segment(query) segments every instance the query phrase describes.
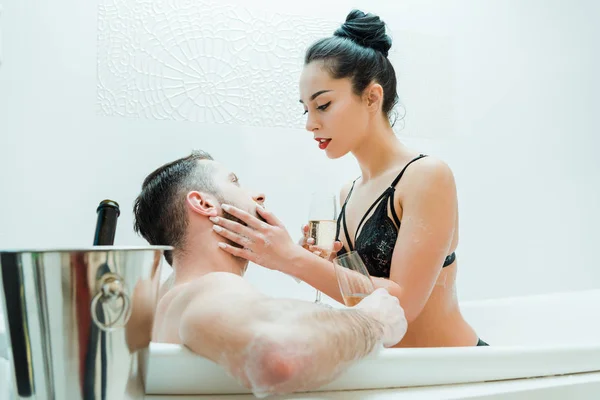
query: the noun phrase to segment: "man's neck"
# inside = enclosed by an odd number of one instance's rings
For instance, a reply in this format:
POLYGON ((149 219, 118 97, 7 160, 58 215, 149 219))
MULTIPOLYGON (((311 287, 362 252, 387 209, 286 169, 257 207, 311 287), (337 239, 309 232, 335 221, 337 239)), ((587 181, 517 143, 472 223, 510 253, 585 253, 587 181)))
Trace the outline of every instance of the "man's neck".
MULTIPOLYGON (((216 272, 226 272, 242 276, 247 266, 247 261, 236 258, 222 250, 217 245, 218 241, 211 237, 199 243, 204 243, 204 245, 190 246, 183 252, 174 258, 173 267, 175 274, 175 284, 177 285, 189 282, 209 273, 216 272)), ((216 235, 212 232, 211 235, 216 235)))

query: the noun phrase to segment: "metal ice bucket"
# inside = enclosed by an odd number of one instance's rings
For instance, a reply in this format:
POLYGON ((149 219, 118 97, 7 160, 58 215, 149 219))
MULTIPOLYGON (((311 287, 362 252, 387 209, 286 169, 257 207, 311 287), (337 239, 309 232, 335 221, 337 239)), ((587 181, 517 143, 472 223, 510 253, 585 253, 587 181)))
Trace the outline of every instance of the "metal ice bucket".
POLYGON ((143 386, 136 355, 138 350, 147 347, 150 341, 158 292, 163 252, 173 248, 153 246, 137 247, 95 246, 87 248, 14 251, 0 251, 0 284, 4 292, 5 320, 9 345, 9 360, 12 365, 16 399, 99 400, 114 400, 143 398, 143 386))

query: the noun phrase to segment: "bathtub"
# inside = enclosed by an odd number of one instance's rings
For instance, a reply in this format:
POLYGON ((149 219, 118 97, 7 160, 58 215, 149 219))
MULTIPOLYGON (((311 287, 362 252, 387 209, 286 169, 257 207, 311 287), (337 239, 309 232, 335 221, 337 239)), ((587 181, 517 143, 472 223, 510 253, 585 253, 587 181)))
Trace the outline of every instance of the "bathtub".
MULTIPOLYGON (((528 383, 541 382, 537 387, 573 385, 575 381, 558 375, 570 375, 593 387, 596 394, 600 391, 600 371, 600 351, 600 290, 584 291, 468 302, 464 302, 460 305, 464 315, 490 347, 386 349, 355 364, 335 380, 319 388, 315 392, 400 388, 420 390, 424 387, 445 388, 449 385, 485 385, 493 382, 499 387, 523 385, 523 378, 547 377, 541 380, 529 380, 528 383)), ((140 354, 145 391, 149 395, 216 395, 249 393, 218 366, 210 361, 194 354, 182 346, 156 343, 151 343, 150 347, 140 354)))
MULTIPOLYGON (((437 399, 533 400, 542 399, 600 399, 600 290, 595 290, 461 303, 463 314, 474 325, 481 336, 493 346, 488 348, 388 349, 356 364, 337 379, 311 393, 286 396, 291 399, 379 400, 401 398, 406 400, 437 399)), ((192 395, 187 399, 247 400, 255 397, 225 374, 221 368, 179 346, 152 343, 148 349, 140 353, 143 377, 142 382, 147 400, 184 399, 170 395, 192 395)), ((10 381, 8 363, 0 355, 0 399, 9 398, 10 381)), ((3 321, 0 317, 0 345, 5 339, 3 321)))

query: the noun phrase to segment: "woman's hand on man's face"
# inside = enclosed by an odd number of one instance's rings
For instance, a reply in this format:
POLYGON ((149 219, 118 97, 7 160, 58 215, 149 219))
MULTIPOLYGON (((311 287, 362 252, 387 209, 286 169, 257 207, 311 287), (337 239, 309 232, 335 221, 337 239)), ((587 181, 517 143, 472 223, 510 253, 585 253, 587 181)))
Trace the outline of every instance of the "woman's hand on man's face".
POLYGON ((257 206, 257 212, 264 221, 236 207, 229 205, 222 205, 223 210, 244 222, 247 226, 221 217, 214 217, 210 219, 214 224, 213 229, 216 233, 242 247, 240 248, 224 242, 219 242, 219 247, 231 254, 267 268, 284 272, 286 267, 301 249, 291 238, 282 222, 271 212, 257 206))

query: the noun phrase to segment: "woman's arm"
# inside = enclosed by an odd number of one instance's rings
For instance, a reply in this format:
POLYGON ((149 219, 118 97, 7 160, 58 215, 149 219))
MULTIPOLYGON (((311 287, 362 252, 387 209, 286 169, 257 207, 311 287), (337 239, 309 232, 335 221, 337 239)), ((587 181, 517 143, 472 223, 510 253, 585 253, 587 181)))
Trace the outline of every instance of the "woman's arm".
MULTIPOLYGON (((457 206, 456 189, 452 171, 444 162, 427 157, 406 172, 402 181, 404 197, 400 199, 402 207, 402 225, 393 251, 390 279, 372 278, 376 288, 385 288, 389 293, 398 298, 404 309, 409 323, 416 319, 427 302, 450 248, 455 228, 457 206)), ((293 243, 283 225, 271 212, 258 208, 266 223, 241 210, 231 206, 227 211, 247 223, 248 227, 220 218, 217 223, 226 229, 217 233, 245 247, 241 249, 223 244, 222 248, 233 255, 244 258, 259 265, 295 276, 339 302, 343 302, 339 289, 332 262, 323 259, 293 243)))
MULTIPOLYGON (((262 221, 242 210, 232 206, 223 205, 227 212, 248 225, 244 226, 234 221, 222 218, 213 219, 216 233, 244 247, 242 248, 236 247, 221 242, 220 247, 225 251, 237 257, 242 258, 269 269, 277 270, 300 279, 343 305, 343 299, 340 292, 332 261, 323 259, 293 242, 282 223, 270 212, 258 207, 259 212, 266 222, 262 221)), ((400 299, 400 287, 394 282, 385 279, 373 278, 375 288, 383 288, 400 299)))
POLYGON ((422 311, 430 296, 451 246, 456 226, 457 206, 456 186, 452 172, 448 166, 441 161, 427 157, 406 172, 403 178, 402 216, 401 225, 393 254, 389 280, 394 283, 390 289, 390 293, 398 297, 405 310, 409 323, 415 320, 422 311))
MULTIPOLYGON (((221 249, 235 256, 240 257, 267 268, 280 271, 298 278, 337 301, 343 304, 343 299, 340 292, 332 261, 324 259, 294 243, 281 223, 272 213, 259 208, 259 212, 266 222, 261 221, 246 212, 234 207, 227 207, 227 212, 245 222, 249 226, 244 226, 234 221, 221 218, 214 220, 218 234, 239 244, 244 248, 235 247, 221 242, 221 249)), ((372 278, 376 288, 383 288, 400 299, 400 288, 395 282, 379 278, 372 278)))

